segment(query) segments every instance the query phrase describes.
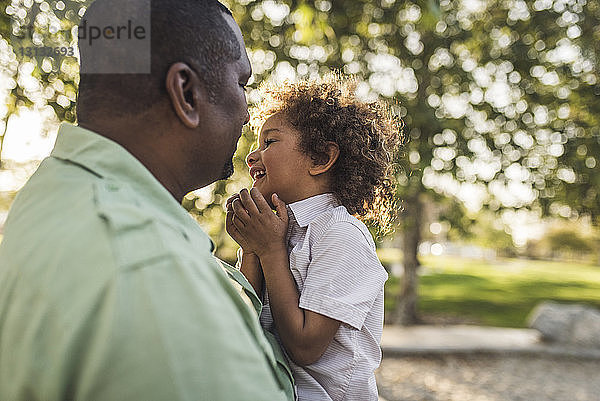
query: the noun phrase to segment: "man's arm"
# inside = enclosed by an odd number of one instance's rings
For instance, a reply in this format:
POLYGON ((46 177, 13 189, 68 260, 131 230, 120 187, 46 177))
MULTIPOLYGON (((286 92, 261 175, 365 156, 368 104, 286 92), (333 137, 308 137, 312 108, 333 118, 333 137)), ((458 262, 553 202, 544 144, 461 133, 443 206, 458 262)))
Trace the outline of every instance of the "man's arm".
POLYGON ((85 338, 86 362, 80 371, 80 384, 75 398, 103 400, 125 399, 140 400, 181 400, 188 399, 231 400, 285 399, 262 347, 263 337, 256 319, 217 266, 205 265, 200 273, 194 266, 165 258, 150 265, 120 273, 98 299, 98 305, 89 338, 85 338))

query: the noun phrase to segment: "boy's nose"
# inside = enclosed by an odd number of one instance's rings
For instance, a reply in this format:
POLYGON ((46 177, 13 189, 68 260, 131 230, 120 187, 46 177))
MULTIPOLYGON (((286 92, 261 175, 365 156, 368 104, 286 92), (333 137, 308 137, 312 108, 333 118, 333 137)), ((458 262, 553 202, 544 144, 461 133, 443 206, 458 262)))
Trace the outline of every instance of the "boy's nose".
POLYGON ((246 160, 247 165, 250 167, 257 161, 257 150, 255 150, 247 155, 246 160))

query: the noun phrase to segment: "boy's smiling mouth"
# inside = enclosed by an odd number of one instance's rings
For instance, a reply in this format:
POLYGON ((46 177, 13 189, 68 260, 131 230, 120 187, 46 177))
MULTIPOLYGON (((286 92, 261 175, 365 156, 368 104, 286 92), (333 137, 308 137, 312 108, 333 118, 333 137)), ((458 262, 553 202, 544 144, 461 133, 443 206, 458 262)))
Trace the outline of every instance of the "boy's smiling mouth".
POLYGON ((256 167, 251 167, 250 170, 250 174, 255 183, 258 180, 266 175, 266 171, 264 168, 256 167))

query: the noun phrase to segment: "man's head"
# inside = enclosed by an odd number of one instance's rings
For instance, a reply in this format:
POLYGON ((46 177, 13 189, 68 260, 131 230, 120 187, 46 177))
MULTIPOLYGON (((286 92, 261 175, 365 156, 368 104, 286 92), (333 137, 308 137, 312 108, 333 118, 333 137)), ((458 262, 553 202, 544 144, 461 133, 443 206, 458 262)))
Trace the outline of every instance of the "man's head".
MULTIPOLYGON (((232 157, 243 126, 249 118, 243 86, 252 73, 240 31, 227 8, 215 0, 152 0, 150 10, 151 31, 150 74, 86 73, 81 75, 77 108, 79 124, 102 133, 122 144, 137 157, 156 175, 154 169, 169 168, 179 188, 172 191, 168 183, 162 182, 176 196, 229 176, 233 172, 232 157), (147 158, 159 158, 165 166, 151 166, 158 161, 144 159, 143 153, 154 153, 147 158), (137 149, 152 147, 153 151, 137 149)), ((117 19, 126 20, 151 0, 95 0, 83 17, 88 26, 93 26, 95 20, 109 12, 117 19)), ((80 44, 81 63, 83 71, 94 71, 89 64, 98 61, 94 46, 84 46, 80 44)), ((103 59, 126 57, 116 46, 113 55, 110 47, 102 46, 103 59)))

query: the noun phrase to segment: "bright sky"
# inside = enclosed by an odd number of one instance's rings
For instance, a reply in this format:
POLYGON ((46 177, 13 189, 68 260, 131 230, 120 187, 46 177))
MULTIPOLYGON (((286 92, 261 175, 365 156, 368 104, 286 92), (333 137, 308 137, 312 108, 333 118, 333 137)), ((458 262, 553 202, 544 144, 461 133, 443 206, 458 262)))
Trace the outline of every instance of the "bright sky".
POLYGON ((4 148, 2 158, 13 160, 19 163, 23 163, 32 160, 41 160, 49 154, 54 144, 56 137, 56 129, 52 129, 49 135, 42 135, 42 127, 45 122, 44 116, 38 112, 30 110, 24 110, 19 115, 12 118, 9 125, 7 134, 4 143, 4 148))
POLYGON ((35 169, 38 162, 50 154, 55 142, 58 125, 54 124, 50 124, 50 128, 48 135, 43 135, 43 125, 48 126, 49 122, 42 113, 29 110, 23 110, 18 116, 14 116, 10 119, 8 129, 4 140, 2 152, 2 160, 5 161, 10 165, 14 165, 14 168, 4 169, 0 170, 0 191, 12 191, 20 189, 35 169))

